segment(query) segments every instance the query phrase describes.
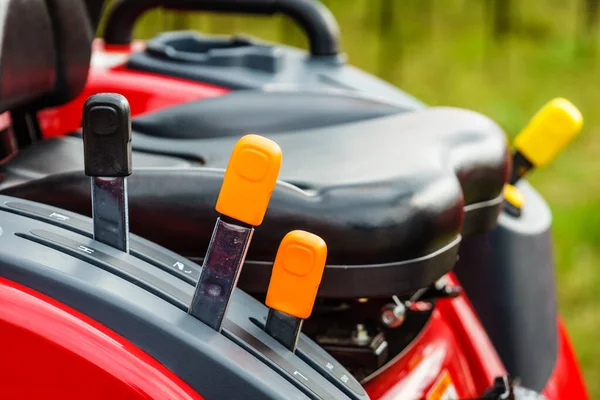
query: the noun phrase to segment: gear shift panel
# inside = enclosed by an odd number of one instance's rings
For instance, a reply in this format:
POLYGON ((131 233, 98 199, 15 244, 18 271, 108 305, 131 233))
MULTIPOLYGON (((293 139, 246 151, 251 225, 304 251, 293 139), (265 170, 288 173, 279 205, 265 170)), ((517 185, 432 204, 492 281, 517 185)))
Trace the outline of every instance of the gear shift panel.
POLYGON ((325 264, 326 246, 322 239, 307 232, 293 231, 284 238, 275 265, 267 301, 269 309, 242 291, 235 289, 255 227, 261 224, 277 179, 282 159, 281 150, 276 143, 256 135, 247 135, 240 140, 233 150, 216 206, 219 214, 202 267, 153 243, 129 233, 128 218, 127 177, 131 174, 131 131, 129 105, 123 96, 111 94, 99 94, 88 98, 83 111, 83 134, 86 174, 91 177, 93 219, 32 202, 0 196, 0 275, 45 294, 76 309, 123 336, 170 369, 206 399, 368 399, 367 393, 350 389, 361 386, 344 370, 342 381, 314 365, 340 366, 324 350, 316 357, 309 340, 301 334, 302 320, 310 315, 325 264), (267 321, 263 329, 255 321, 267 321), (297 342, 302 347, 296 355, 297 342))
MULTIPOLYGON (((196 389, 209 384, 208 379, 213 370, 226 366, 235 370, 227 372, 230 384, 239 389, 240 381, 253 378, 238 375, 240 369, 248 369, 248 374, 254 374, 266 367, 275 372, 266 385, 289 394, 298 393, 299 398, 368 399, 360 386, 344 368, 320 348, 315 352, 311 346, 317 346, 308 338, 300 333, 296 355, 266 333, 260 325, 266 321, 269 309, 240 290, 234 290, 223 325, 223 332, 220 334, 187 313, 194 294, 194 286, 172 272, 168 272, 137 257, 96 241, 91 238, 43 221, 2 209, 0 213, 0 223, 3 233, 0 237, 0 275, 44 293, 82 312, 123 336, 170 368, 196 389), (333 378, 312 365, 333 365, 349 387, 360 388, 360 392, 351 396, 339 389, 333 378), (149 308, 128 319, 121 314, 136 302, 140 292, 153 301, 144 300, 149 308), (221 366, 211 365, 223 355, 231 352, 231 346, 246 354, 243 358, 222 360, 221 366), (221 337, 227 344, 214 344, 214 338, 197 347, 206 335, 221 337), (165 319, 175 319, 185 328, 161 325, 165 319), (164 336, 171 329, 179 330, 180 337, 170 337, 166 343, 164 336), (11 258, 15 248, 27 257, 11 258), (189 362, 200 365, 196 371, 188 371, 189 362), (91 287, 100 292, 97 299, 90 299, 93 293, 91 287), (97 303, 111 299, 111 305, 97 303), (138 326, 142 322, 146 325, 142 331, 138 326), (309 379, 309 384, 305 386, 303 377, 309 379), (184 341, 193 340, 194 346, 184 341), (160 314, 165 310, 169 310, 166 315, 160 314)), ((16 203, 31 207, 48 208, 36 203, 0 196, 0 204, 16 203)), ((132 234, 131 243, 140 241, 157 253, 171 253, 132 234)), ((217 397, 198 391, 206 398, 240 398, 221 391, 217 397)), ((56 208, 55 213, 70 217, 74 214, 56 208)), ((267 392, 261 392, 261 398, 274 398, 267 392)), ((180 258, 187 265, 196 265, 186 259, 180 258)), ((89 218, 80 216, 81 220, 91 223, 89 218)))

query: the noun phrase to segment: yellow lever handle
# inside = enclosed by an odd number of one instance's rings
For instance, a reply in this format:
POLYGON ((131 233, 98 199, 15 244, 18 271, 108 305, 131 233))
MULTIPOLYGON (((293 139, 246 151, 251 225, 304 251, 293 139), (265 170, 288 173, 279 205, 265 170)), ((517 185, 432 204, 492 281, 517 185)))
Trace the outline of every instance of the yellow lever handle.
POLYGON ((574 139, 581 130, 583 125, 583 118, 579 110, 570 102, 563 98, 556 98, 548 103, 538 111, 529 123, 520 133, 516 138, 514 142, 515 149, 523 155, 533 166, 538 167, 544 166, 553 160, 556 156, 568 143, 574 139))
POLYGON ((233 151, 226 170, 223 183, 216 204, 216 210, 221 214, 253 226, 261 225, 265 215, 271 195, 275 187, 282 161, 282 153, 280 147, 273 141, 257 135, 250 134, 243 137, 238 141, 233 151))
POLYGON ((311 314, 326 263, 327 251, 326 243, 320 237, 305 231, 296 230, 286 234, 280 245, 275 260, 266 299, 266 305, 271 308, 302 319, 308 318, 311 314))

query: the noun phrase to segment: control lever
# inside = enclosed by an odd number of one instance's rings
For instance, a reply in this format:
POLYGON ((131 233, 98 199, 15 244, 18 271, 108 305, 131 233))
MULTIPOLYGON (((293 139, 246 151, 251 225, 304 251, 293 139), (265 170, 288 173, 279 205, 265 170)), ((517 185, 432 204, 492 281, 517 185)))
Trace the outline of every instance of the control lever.
POLYGON ((534 167, 542 167, 550 163, 558 154, 564 148, 576 137, 583 127, 583 118, 579 110, 570 102, 563 98, 556 98, 540 109, 525 128, 517 136, 514 142, 513 169, 509 183, 513 185, 534 167))
POLYGON ((265 327, 265 331, 294 353, 304 318, 308 318, 311 314, 326 263, 327 251, 326 243, 319 236, 303 231, 296 230, 289 233, 285 236, 280 245, 275 259, 271 278, 266 298, 266 305, 270 308, 265 327))
POLYGON ((258 135, 246 135, 238 141, 234 149, 225 173, 224 179, 216 205, 216 209, 221 215, 217 220, 191 304, 188 312, 217 331, 221 331, 221 326, 233 291, 237 282, 255 226, 259 226, 262 222, 279 173, 282 157, 281 148, 274 142, 258 135))
POLYGON ((86 102, 83 109, 83 133, 85 174, 91 177, 91 189, 94 239, 125 252, 129 252, 129 236, 127 178, 132 172, 131 142, 132 138, 130 108, 127 99, 119 94, 103 93, 91 96, 86 102))
POLYGON ((514 185, 533 168, 547 165, 557 156, 559 152, 575 138, 581 130, 583 125, 583 119, 579 110, 570 102, 563 98, 556 98, 549 102, 537 112, 528 124, 516 137, 514 143, 513 166, 510 179, 504 190, 505 204, 504 211, 515 217, 519 217, 524 204, 524 198, 514 185))

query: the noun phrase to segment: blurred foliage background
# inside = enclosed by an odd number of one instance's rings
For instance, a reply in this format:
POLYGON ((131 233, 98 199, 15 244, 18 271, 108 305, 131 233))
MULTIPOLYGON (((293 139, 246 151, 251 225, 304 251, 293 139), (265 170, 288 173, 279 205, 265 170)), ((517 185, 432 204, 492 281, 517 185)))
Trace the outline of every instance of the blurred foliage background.
MULTIPOLYGON (((533 174, 531 180, 549 202, 554 214, 554 230, 560 310, 565 319, 585 374, 592 399, 600 396, 600 341, 598 337, 600 325, 600 182, 596 179, 600 173, 600 115, 595 111, 600 105, 600 73, 599 0, 323 0, 337 18, 342 32, 343 48, 352 64, 377 75, 432 105, 448 105, 469 108, 490 116, 503 126, 509 136, 514 136, 540 106, 557 95, 568 98, 580 108, 585 118, 585 127, 582 136, 550 166, 533 174)), ((300 30, 287 19, 206 14, 180 14, 158 10, 146 14, 136 27, 136 37, 146 39, 164 30, 193 29, 208 33, 228 34, 242 33, 306 48, 306 41, 300 30)))

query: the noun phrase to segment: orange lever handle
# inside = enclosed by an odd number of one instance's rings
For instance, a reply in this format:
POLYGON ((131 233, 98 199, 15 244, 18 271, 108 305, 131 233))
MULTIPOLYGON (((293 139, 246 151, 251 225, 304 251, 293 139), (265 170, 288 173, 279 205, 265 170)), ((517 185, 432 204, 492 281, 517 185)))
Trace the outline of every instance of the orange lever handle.
POLYGON ((216 205, 216 209, 219 213, 253 226, 261 225, 265 215, 271 195, 275 187, 282 161, 282 153, 280 147, 273 141, 257 135, 250 134, 243 137, 238 141, 233 151, 226 170, 223 182, 216 205))
POLYGON ((271 308, 302 319, 308 318, 311 314, 326 263, 327 251, 326 243, 319 236, 303 231, 298 230, 287 233, 280 245, 275 260, 266 299, 266 305, 271 308))

